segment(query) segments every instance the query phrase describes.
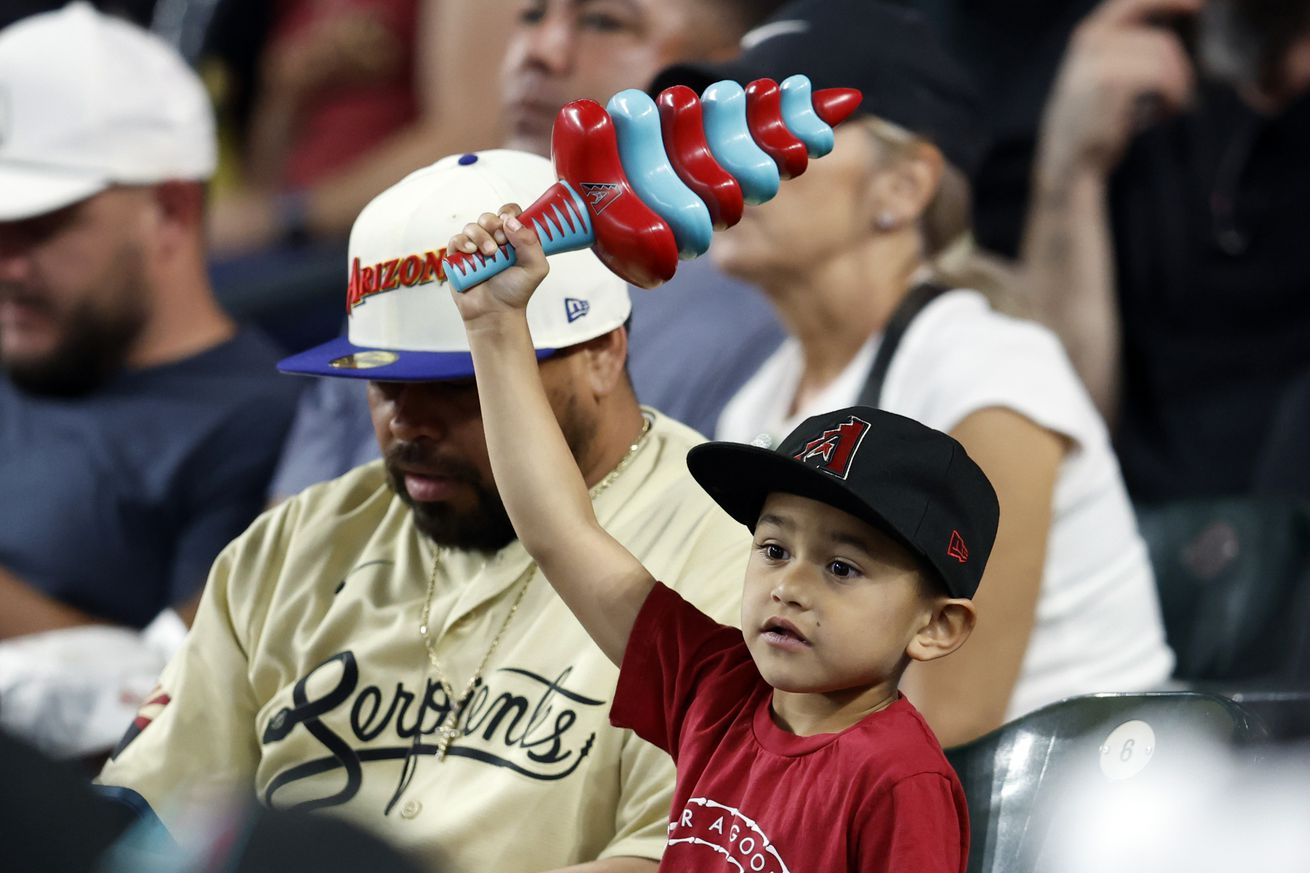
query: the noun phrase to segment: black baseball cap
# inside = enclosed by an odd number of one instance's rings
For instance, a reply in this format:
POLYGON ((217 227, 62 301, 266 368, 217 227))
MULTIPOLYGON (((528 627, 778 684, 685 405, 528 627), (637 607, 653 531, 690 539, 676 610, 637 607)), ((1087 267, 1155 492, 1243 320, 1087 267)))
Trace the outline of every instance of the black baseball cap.
POLYGON ((808 76, 814 89, 834 87, 858 88, 864 95, 856 113, 876 116, 932 141, 949 161, 968 176, 978 168, 986 145, 977 116, 978 97, 965 70, 952 57, 927 20, 917 11, 874 0, 800 0, 786 4, 741 39, 742 51, 736 58, 722 63, 688 63, 674 65, 658 73, 649 90, 653 94, 675 85, 686 85, 699 93, 712 83, 728 78, 743 85, 761 77, 781 81, 794 73, 808 76))
POLYGON ((774 450, 733 442, 710 442, 692 448, 686 461, 694 478, 727 513, 753 531, 767 495, 777 492, 794 494, 828 504, 868 523, 890 535, 926 563, 953 597, 971 598, 976 591, 995 539, 999 515, 998 499, 988 478, 954 438, 907 417, 859 405, 807 418, 774 450))

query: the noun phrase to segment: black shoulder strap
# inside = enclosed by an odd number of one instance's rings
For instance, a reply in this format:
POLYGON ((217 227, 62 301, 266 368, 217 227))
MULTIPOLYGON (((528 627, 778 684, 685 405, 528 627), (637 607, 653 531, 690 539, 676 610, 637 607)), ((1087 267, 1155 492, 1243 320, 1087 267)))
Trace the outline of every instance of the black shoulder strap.
POLYGON ((896 308, 885 329, 871 369, 857 401, 858 405, 879 408, 884 381, 892 359, 908 327, 924 308, 949 289, 931 282, 922 282, 911 289, 896 308))

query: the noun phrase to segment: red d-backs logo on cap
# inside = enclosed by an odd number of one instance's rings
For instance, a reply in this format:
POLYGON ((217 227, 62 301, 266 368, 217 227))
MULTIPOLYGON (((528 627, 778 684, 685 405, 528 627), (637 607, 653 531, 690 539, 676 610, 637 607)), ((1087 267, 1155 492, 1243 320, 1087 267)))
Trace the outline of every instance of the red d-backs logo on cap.
POLYGON ((962 564, 967 562, 969 553, 966 544, 958 531, 953 530, 948 544, 947 553, 949 556, 953 557, 962 564))
POLYGON ((826 430, 818 437, 808 442, 802 450, 793 456, 795 460, 807 463, 817 459, 820 463, 812 465, 841 479, 846 478, 854 457, 870 427, 869 423, 853 415, 833 429, 826 430))

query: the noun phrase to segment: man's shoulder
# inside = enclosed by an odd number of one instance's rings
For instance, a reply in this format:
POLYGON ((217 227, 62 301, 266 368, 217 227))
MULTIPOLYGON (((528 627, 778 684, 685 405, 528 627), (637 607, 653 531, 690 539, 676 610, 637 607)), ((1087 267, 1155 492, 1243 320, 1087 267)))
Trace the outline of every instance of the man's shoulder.
POLYGON ((674 515, 693 513, 702 523, 726 530, 740 531, 741 527, 726 514, 700 486, 691 475, 686 463, 687 453, 695 446, 706 442, 706 438, 688 426, 652 409, 647 408, 643 411, 653 419, 651 434, 656 454, 654 463, 637 488, 637 497, 647 513, 674 515))
POLYGON ((267 548, 270 540, 313 542, 323 544, 344 540, 343 530, 353 528, 376 528, 391 507, 395 495, 388 486, 381 460, 354 469, 338 478, 313 485, 267 509, 247 530, 230 545, 229 549, 267 548))
POLYGON ((267 383, 296 385, 298 381, 278 373, 276 366, 281 356, 280 349, 257 329, 241 325, 231 336, 184 356, 159 363, 142 371, 142 383, 149 385, 204 380, 222 380, 233 381, 254 380, 267 383))
POLYGON ((192 356, 139 371, 125 373, 98 402, 91 404, 96 414, 115 420, 156 414, 170 417, 169 435, 189 433, 200 439, 216 434, 224 443, 224 450, 230 452, 250 447, 278 449, 291 420, 302 381, 277 373, 278 349, 259 334, 244 328, 233 337, 192 356))
POLYGON ((285 501, 302 523, 331 524, 334 519, 356 516, 362 513, 380 513, 386 511, 395 495, 388 485, 383 463, 380 459, 359 466, 336 478, 312 485, 285 501))
POLYGON ((227 340, 196 356, 195 362, 217 368, 236 368, 240 371, 264 375, 277 376, 276 363, 282 356, 277 345, 256 328, 242 326, 227 340))
POLYGON ((680 450, 683 457, 694 446, 707 441, 706 437, 691 427, 668 415, 648 407, 643 407, 643 412, 652 418, 652 433, 659 439, 673 450, 680 450))
POLYGON ((296 398, 304 384, 304 380, 278 373, 276 366, 282 352, 257 329, 242 327, 230 338, 187 358, 154 369, 141 384, 161 395, 173 394, 207 402, 214 406, 274 409, 289 422, 296 398))
POLYGON ((705 441, 699 432, 651 410, 646 412, 653 417, 652 435, 657 456, 651 469, 624 499, 623 521, 610 531, 660 580, 719 622, 733 622, 738 613, 741 575, 747 561, 751 539, 749 532, 731 517, 694 481, 685 463, 689 449, 705 441))
POLYGON ((320 584, 324 577, 340 577, 372 543, 394 539, 407 512, 395 511, 395 496, 386 483, 381 461, 355 469, 335 480, 315 485, 266 510, 240 535, 226 547, 216 563, 235 599, 249 605, 296 597, 296 592, 320 584))

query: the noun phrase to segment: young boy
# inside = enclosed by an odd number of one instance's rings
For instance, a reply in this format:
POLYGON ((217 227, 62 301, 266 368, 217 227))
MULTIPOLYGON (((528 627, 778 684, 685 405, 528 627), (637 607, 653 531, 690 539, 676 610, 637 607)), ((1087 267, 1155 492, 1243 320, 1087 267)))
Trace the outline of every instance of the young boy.
POLYGON ((585 486, 545 396, 523 310, 548 268, 534 231, 519 222, 513 205, 483 216, 450 241, 449 251, 487 251, 508 240, 517 248, 519 265, 455 298, 468 335, 495 482, 521 542, 597 644, 621 669, 610 719, 670 752, 677 764, 677 784, 662 870, 964 872, 969 830, 963 791, 930 729, 896 687, 907 664, 946 656, 966 641, 975 620, 971 601, 995 537, 999 506, 987 478, 951 437, 899 416, 859 406, 808 419, 774 451, 729 442, 695 447, 687 459, 693 476, 726 511, 754 531, 754 549, 746 569, 740 630, 717 625, 662 585, 596 522, 585 486))

